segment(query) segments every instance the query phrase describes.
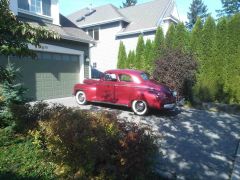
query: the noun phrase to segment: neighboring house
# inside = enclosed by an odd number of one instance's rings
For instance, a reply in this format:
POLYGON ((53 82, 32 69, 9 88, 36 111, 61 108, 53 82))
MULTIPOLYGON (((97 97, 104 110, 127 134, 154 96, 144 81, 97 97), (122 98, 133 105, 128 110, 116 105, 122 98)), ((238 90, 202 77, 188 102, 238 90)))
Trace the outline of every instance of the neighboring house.
POLYGON ((10 0, 10 8, 15 15, 21 20, 29 23, 34 26, 42 26, 59 34, 61 40, 49 40, 41 43, 42 47, 37 49, 33 46, 29 45, 31 49, 35 50, 37 54, 37 58, 33 59, 29 57, 25 58, 20 58, 12 56, 10 57, 6 57, 0 56, 0 65, 5 65, 9 61, 11 62, 21 69, 22 77, 22 81, 25 87, 29 89, 27 93, 28 97, 34 100, 41 100, 45 99, 67 97, 72 95, 72 89, 75 83, 83 81, 84 78, 90 78, 89 53, 89 47, 94 41, 94 40, 65 17, 59 13, 59 4, 58 0, 10 0))
POLYGON ((117 65, 118 48, 121 40, 126 47, 127 53, 131 50, 135 50, 137 43, 139 35, 142 34, 145 40, 149 39, 153 40, 158 26, 162 27, 165 33, 171 23, 179 23, 179 18, 175 2, 174 0, 154 0, 154 1, 125 8, 119 9, 110 4, 99 7, 94 8, 86 8, 76 12, 68 16, 71 21, 86 32, 97 41, 95 47, 90 48, 91 65, 95 68, 101 71, 104 71, 108 69, 115 69, 117 65))

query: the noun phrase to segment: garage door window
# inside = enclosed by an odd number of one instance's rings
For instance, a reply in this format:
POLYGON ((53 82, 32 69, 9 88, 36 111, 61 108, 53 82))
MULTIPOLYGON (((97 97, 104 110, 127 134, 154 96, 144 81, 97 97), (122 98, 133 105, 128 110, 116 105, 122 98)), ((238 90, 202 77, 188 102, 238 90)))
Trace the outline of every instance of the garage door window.
POLYGON ((37 59, 40 60, 44 60, 53 61, 51 60, 58 61, 79 61, 79 56, 75 55, 64 54, 52 53, 38 52, 37 55, 37 59))

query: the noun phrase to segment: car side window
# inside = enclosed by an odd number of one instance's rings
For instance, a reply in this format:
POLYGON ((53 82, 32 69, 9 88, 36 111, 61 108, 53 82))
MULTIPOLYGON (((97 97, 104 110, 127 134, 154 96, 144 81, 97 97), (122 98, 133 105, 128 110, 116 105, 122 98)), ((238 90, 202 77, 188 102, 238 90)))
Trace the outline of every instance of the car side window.
POLYGON ((112 74, 108 73, 104 75, 104 80, 107 81, 117 81, 117 79, 116 74, 112 74))
POLYGON ((133 82, 132 78, 131 77, 131 76, 124 74, 120 74, 119 76, 119 80, 122 82, 133 82))

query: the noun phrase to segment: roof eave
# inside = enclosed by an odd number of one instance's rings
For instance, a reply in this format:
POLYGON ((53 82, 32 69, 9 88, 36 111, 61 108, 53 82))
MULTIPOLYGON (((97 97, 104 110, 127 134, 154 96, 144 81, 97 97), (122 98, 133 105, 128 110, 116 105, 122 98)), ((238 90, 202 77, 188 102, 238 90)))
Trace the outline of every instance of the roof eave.
POLYGON ((79 28, 85 28, 101 25, 111 23, 120 21, 124 21, 130 23, 130 21, 125 18, 121 17, 119 18, 112 19, 110 20, 102 21, 94 23, 92 23, 84 25, 79 25, 81 26, 78 25, 79 28))
POLYGON ((140 34, 148 32, 156 31, 157 29, 157 27, 153 27, 151 28, 141 29, 133 31, 125 32, 121 32, 116 35, 116 37, 129 35, 140 34))
POLYGON ((79 42, 91 44, 95 44, 96 42, 93 40, 84 40, 86 39, 77 38, 72 36, 60 35, 60 38, 66 40, 74 41, 79 42))
POLYGON ((181 22, 176 18, 172 16, 168 16, 170 17, 163 18, 163 21, 168 20, 170 20, 176 23, 177 23, 181 22))

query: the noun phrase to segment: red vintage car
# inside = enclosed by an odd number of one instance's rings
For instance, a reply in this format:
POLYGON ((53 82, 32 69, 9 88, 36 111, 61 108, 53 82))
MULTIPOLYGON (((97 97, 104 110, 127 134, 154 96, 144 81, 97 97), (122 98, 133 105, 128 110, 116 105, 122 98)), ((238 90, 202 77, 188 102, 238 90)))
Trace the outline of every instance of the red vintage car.
POLYGON ((100 80, 86 79, 83 84, 77 84, 74 86, 73 95, 75 95, 78 104, 83 105, 89 102, 98 102, 111 104, 124 106, 131 107, 135 114, 140 115, 145 115, 149 110, 149 108, 160 109, 174 109, 176 102, 176 93, 166 86, 149 79, 148 75, 144 71, 130 70, 110 70, 105 72, 102 76, 100 80))

